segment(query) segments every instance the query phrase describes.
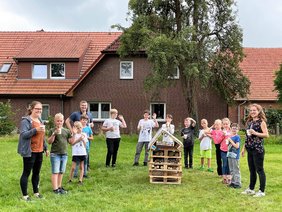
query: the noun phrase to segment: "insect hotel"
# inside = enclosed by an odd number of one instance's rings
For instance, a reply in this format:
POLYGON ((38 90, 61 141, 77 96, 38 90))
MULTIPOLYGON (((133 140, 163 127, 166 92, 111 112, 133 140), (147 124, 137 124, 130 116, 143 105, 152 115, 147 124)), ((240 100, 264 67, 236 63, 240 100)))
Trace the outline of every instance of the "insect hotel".
POLYGON ((160 129, 155 135, 152 139, 148 147, 150 151, 149 171, 150 183, 169 184, 181 184, 182 173, 181 156, 181 152, 183 145, 181 141, 180 141, 174 136, 164 129, 160 129))

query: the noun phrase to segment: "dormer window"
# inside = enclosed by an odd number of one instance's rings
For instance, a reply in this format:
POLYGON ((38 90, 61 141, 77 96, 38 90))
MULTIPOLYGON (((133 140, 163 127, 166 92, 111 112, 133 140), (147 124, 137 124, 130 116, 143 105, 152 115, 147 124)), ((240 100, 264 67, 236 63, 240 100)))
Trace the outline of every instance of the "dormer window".
POLYGON ((11 63, 4 63, 0 69, 0 73, 7 73, 10 69, 12 65, 11 63))
POLYGON ((33 66, 32 75, 32 79, 47 79, 47 64, 34 64, 33 66))
POLYGON ((50 78, 53 79, 65 79, 65 64, 63 63, 51 63, 50 66, 50 78))

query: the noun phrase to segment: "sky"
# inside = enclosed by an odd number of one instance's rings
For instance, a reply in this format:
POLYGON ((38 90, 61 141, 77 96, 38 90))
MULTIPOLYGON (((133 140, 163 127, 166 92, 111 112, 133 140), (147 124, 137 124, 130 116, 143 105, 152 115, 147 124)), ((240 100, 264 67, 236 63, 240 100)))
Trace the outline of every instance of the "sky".
MULTIPOLYGON (((112 24, 120 24, 127 27, 131 23, 126 21, 128 9, 128 0, 39 0, 0 0, 0 31, 34 31, 43 29, 46 31, 116 31, 110 28, 112 24)), ((235 0, 237 3, 237 13, 239 24, 243 30, 243 47, 282 47, 282 29, 281 25, 282 15, 282 0, 235 0)))

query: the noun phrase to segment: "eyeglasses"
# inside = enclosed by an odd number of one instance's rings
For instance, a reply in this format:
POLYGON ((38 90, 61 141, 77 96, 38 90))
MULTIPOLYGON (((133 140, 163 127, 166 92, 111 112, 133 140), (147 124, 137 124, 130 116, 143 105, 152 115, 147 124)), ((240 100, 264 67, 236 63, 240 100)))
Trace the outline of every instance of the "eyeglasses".
POLYGON ((42 108, 33 108, 36 110, 41 110, 42 112, 42 108))

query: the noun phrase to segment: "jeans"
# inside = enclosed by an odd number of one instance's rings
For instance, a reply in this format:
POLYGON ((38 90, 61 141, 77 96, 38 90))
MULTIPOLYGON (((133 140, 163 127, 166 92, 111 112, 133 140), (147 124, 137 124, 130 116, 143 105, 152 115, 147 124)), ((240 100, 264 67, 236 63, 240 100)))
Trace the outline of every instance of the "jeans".
POLYGON ((139 162, 140 154, 144 145, 145 145, 145 153, 144 162, 148 163, 146 162, 148 162, 149 151, 148 146, 149 142, 138 142, 136 146, 136 152, 135 156, 134 163, 138 163, 139 162))
POLYGON ((106 138, 107 148, 106 165, 107 166, 111 165, 110 164, 111 158, 112 160, 112 165, 115 165, 116 163, 117 153, 119 148, 120 138, 106 138))
POLYGON ((217 173, 220 177, 222 174, 222 166, 221 155, 220 144, 215 144, 216 151, 216 155, 217 169, 217 173))
POLYGON ((32 169, 32 179, 33 191, 34 193, 38 193, 38 188, 39 184, 40 176, 39 176, 42 164, 43 158, 43 153, 41 152, 39 153, 35 152, 37 153, 32 152, 31 157, 23 157, 23 171, 22 175, 20 179, 20 183, 21 189, 23 196, 24 196, 28 195, 27 191, 28 181, 29 176, 32 169))
POLYGON ((50 158, 51 164, 52 174, 56 174, 60 173, 61 174, 65 173, 66 167, 68 156, 65 154, 58 154, 52 153, 50 154, 50 158))
POLYGON ((239 166, 239 160, 235 158, 228 158, 228 163, 230 171, 231 177, 232 175, 231 183, 238 186, 241 186, 241 176, 239 166))
POLYGON ((222 174, 225 175, 229 175, 230 173, 229 169, 227 156, 227 152, 221 151, 222 165, 222 174))
POLYGON ((260 153, 259 153, 255 150, 247 150, 248 154, 247 160, 248 158, 248 163, 250 174, 250 181, 249 188, 253 190, 255 187, 256 182, 257 178, 257 173, 259 176, 260 186, 259 190, 260 189, 263 193, 265 189, 266 179, 266 178, 263 165, 264 165, 264 152, 260 153))
POLYGON ((184 147, 184 161, 185 167, 188 167, 188 165, 191 169, 193 166, 193 153, 194 145, 190 146, 184 147), (189 165, 188 162, 188 155, 189 157, 189 165))

